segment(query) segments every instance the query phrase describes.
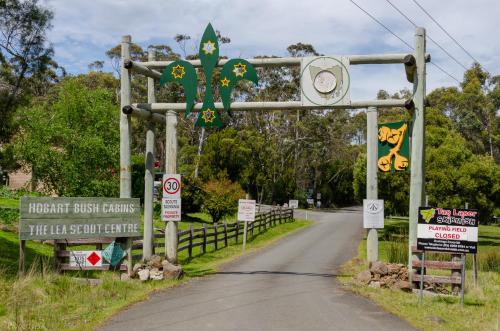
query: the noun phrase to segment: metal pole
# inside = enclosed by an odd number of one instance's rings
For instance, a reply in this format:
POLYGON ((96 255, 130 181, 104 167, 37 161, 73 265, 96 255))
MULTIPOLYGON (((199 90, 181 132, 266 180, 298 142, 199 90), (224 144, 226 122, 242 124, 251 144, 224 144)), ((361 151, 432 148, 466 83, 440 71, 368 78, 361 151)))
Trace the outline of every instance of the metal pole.
MULTIPOLYGON (((131 36, 127 35, 128 36, 123 36, 121 46, 121 59, 122 63, 121 70, 121 96, 120 100, 121 104, 120 111, 120 198, 131 198, 131 154, 130 144, 131 138, 131 123, 130 116, 125 114, 121 111, 123 107, 131 103, 131 76, 129 71, 122 65, 126 60, 130 58, 130 50, 131 36)), ((127 267, 129 275, 132 273, 132 241, 129 237, 126 242, 127 260, 127 267)))
MULTIPOLYGON (((378 143, 377 109, 374 107, 369 107, 367 111, 367 174, 366 195, 367 199, 378 199, 377 176, 377 167, 378 143)), ((377 229, 372 228, 368 230, 367 243, 367 259, 369 263, 374 262, 378 260, 378 234, 377 229)))
POLYGON ((248 222, 246 220, 244 223, 244 228, 243 243, 242 250, 245 251, 246 247, 247 231, 247 226, 248 222))
MULTIPOLYGON (((472 256, 472 260, 473 278, 474 286, 477 286, 478 282, 478 272, 477 257, 477 253, 473 253, 472 256)), ((469 203, 467 202, 465 202, 465 209, 469 209, 469 203)))
MULTIPOLYGON (((177 119, 177 113, 174 111, 168 111, 166 114, 166 132, 165 153, 166 157, 165 164, 165 173, 170 174, 175 174, 177 170, 176 168, 177 154, 177 137, 176 133, 177 119)), ((177 260, 177 246, 178 242, 177 233, 177 221, 168 221, 166 225, 165 236, 165 255, 168 261, 175 264, 177 260)))
MULTIPOLYGON (((419 303, 422 304, 423 296, 424 273, 425 267, 425 249, 422 254, 421 262, 420 279, 420 288, 419 299, 419 303)), ((409 274, 411 274, 410 272, 409 274)))
MULTIPOLYGON (((424 167, 425 161, 425 107, 426 79, 425 50, 426 50, 425 37, 426 33, 424 28, 418 27, 415 32, 415 44, 416 74, 414 77, 414 92, 413 101, 415 106, 412 139, 410 192, 409 215, 409 249, 408 254, 409 258, 408 262, 409 270, 411 270, 413 257, 412 250, 412 246, 416 246, 418 215, 418 208, 423 205, 425 192, 425 171, 424 167)), ((412 274, 410 271, 410 284, 412 274)))
POLYGON ((200 137, 199 142, 196 161, 194 177, 197 178, 198 178, 199 172, 200 159, 201 157, 202 149, 205 133, 205 129, 204 125, 201 129, 200 137))
MULTIPOLYGON (((145 186, 144 197, 144 228, 143 251, 143 259, 148 260, 150 259, 154 249, 153 218, 154 167, 154 137, 154 124, 151 119, 147 124, 145 160, 145 173, 144 182, 145 186)), ((148 103, 152 103, 156 102, 154 86, 154 78, 148 78, 148 103)), ((155 49, 149 49, 148 56, 148 61, 155 61, 155 49)))

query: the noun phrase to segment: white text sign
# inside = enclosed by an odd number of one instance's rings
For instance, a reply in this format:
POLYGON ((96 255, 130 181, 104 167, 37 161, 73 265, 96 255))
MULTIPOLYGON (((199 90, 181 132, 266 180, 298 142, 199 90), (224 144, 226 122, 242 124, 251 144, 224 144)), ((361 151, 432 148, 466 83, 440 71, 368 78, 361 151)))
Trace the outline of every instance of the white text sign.
POLYGON ((364 228, 384 228, 384 200, 363 199, 363 222, 364 228))

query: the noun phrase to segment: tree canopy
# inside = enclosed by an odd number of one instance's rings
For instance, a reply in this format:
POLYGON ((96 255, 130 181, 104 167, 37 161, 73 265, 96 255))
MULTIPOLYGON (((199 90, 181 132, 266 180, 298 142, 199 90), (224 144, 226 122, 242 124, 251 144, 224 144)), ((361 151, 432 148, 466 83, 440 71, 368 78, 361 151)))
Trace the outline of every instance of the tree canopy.
MULTIPOLYGON (((54 15, 35 0, 0 0, 0 64, 0 102, 7 106, 0 109, 1 130, 0 135, 0 166, 7 168, 20 164, 33 170, 34 178, 46 192, 61 195, 116 195, 118 190, 118 99, 120 46, 112 47, 99 59, 89 64, 89 73, 65 78, 65 73, 53 60, 53 51, 46 37, 54 15), (105 73, 106 63, 110 63, 116 72, 105 73)), ((195 116, 178 116, 178 168, 185 180, 186 190, 183 210, 198 210, 203 204, 208 211, 211 201, 201 191, 220 193, 234 183, 259 202, 284 204, 290 199, 298 199, 303 207, 307 199, 321 193, 322 206, 335 207, 358 204, 365 195, 366 169, 366 112, 337 109, 331 110, 235 112, 223 115, 224 127, 202 129, 194 127, 195 116)), ((477 63, 465 72, 460 86, 438 88, 428 94, 426 141, 426 188, 430 204, 447 207, 462 207, 466 201, 470 207, 479 209, 484 220, 499 212, 500 112, 500 76, 491 75, 477 63)), ((255 88, 244 80, 237 84, 231 97, 240 101, 290 101, 300 99, 300 69, 287 67, 258 67, 259 85, 255 88)), ((145 46, 131 44, 132 59, 145 61, 153 50, 157 60, 195 59, 197 46, 189 35, 180 33, 172 37, 172 43, 145 46)), ((378 175, 379 197, 385 200, 388 213, 406 214, 408 210, 409 172, 383 174, 378 175)), ((133 118, 132 123, 132 152, 134 156, 134 193, 141 194, 145 125, 144 120, 133 118)), ((157 102, 183 102, 185 97, 181 88, 175 84, 155 88, 157 102)), ((413 115, 403 108, 379 109, 379 122, 411 121, 413 115)), ((132 99, 136 102, 147 102, 146 78, 140 75, 132 75, 132 99)), ((291 57, 320 55, 313 45, 299 42, 285 48, 291 57)), ((411 91, 405 90, 390 93, 382 90, 375 96, 379 99, 411 97, 411 91)), ((163 169, 165 159, 163 139, 156 139, 156 158, 163 169)), ((203 100, 206 86, 202 72, 196 101, 203 100)), ((222 48, 232 40, 217 30, 217 37, 222 48)), ((164 138, 165 128, 157 127, 155 136, 164 138)), ((217 99, 220 93, 215 86, 213 93, 217 99)), ((212 79, 220 79, 217 70, 212 79)), ((265 58, 273 55, 264 54, 257 57, 265 58)))
POLYGON ((67 78, 51 90, 45 100, 37 100, 29 107, 24 108, 18 113, 21 129, 14 148, 19 161, 31 168, 34 182, 46 193, 54 193, 60 196, 118 196, 119 168, 119 141, 118 114, 114 94, 100 87, 91 89, 76 78, 67 78))

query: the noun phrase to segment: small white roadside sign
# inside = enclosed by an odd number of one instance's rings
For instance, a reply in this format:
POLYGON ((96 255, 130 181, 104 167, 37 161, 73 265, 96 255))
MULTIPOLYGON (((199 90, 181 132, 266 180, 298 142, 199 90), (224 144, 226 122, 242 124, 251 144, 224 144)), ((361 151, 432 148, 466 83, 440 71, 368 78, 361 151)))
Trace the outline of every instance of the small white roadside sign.
POLYGON ((244 223, 243 248, 243 252, 245 249, 246 245, 247 229, 248 225, 247 227, 248 222, 252 222, 255 221, 255 215, 256 201, 254 200, 243 199, 239 199, 238 204, 238 209, 237 220, 239 221, 243 221, 244 223))
POLYGON ((289 200, 289 207, 292 208, 297 209, 299 206, 299 201, 297 200, 289 200))
POLYGON ((179 198, 162 198, 162 208, 161 213, 163 222, 164 221, 181 221, 181 199, 179 198))
POLYGON ((363 222, 364 228, 384 228, 384 200, 363 199, 363 222))
POLYGON ((83 268, 90 267, 102 267, 102 251, 70 251, 70 266, 75 267, 79 267, 83 268))
POLYGON ((163 188, 163 192, 161 216, 163 221, 181 221, 181 174, 164 174, 162 184, 163 188))
POLYGON ((255 212, 256 202, 255 200, 239 199, 238 204, 238 213, 237 217, 238 221, 251 222, 255 220, 255 212))

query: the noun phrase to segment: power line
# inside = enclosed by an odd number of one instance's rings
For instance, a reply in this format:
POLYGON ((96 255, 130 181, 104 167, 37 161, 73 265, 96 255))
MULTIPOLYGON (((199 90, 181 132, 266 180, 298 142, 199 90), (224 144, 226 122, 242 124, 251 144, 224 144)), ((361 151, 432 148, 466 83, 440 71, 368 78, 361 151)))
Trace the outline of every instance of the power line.
MULTIPOLYGON (((384 28, 394 36, 411 49, 414 50, 414 47, 413 47, 394 32, 380 21, 376 18, 354 1, 350 0, 351 4, 352 3, 378 24, 384 28)), ((431 62, 429 64, 433 65, 442 72, 454 80, 458 83, 460 83, 460 81, 440 66, 435 63, 431 62)))
POLYGON ((429 12, 422 7, 416 0, 411 0, 434 22, 451 40, 452 40, 475 62, 479 63, 479 61, 472 55, 452 36, 448 33, 446 29, 431 16, 429 12))
POLYGON ((414 50, 414 48, 404 40, 396 34, 390 29, 385 25, 382 23, 368 12, 357 4, 357 3, 352 0, 349 1, 354 4, 356 6, 367 15, 384 28, 394 36, 397 38, 411 49, 414 50))
POLYGON ((460 81, 452 75, 446 71, 441 67, 437 64, 432 62, 429 63, 433 65, 442 72, 444 73, 454 80, 458 83, 460 84, 460 81))
MULTIPOLYGON (((427 34, 427 38, 437 46, 444 52, 459 65, 465 70, 469 69, 459 61, 445 49, 437 42, 434 40, 428 35, 427 34)), ((414 22, 406 15, 396 6, 390 1, 388 0, 384 0, 388 3, 400 14, 407 20, 416 28, 417 24, 414 22)))

